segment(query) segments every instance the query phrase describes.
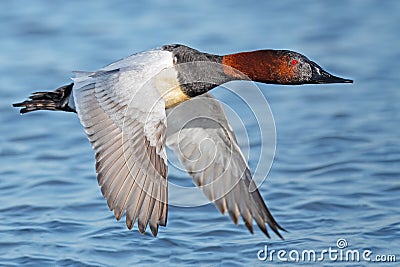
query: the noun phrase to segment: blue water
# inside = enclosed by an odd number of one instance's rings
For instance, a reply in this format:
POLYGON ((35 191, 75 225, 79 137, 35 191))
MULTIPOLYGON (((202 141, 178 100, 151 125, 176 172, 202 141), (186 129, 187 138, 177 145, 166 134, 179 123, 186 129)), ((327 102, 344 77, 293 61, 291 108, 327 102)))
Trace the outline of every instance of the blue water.
MULTIPOLYGON (((0 3, 0 237, 0 266, 129 266, 138 265, 265 266, 272 262, 257 260, 257 252, 267 245, 269 249, 297 250, 337 248, 336 241, 341 238, 346 239, 349 249, 370 250, 376 255, 395 254, 400 262, 400 87, 400 34, 400 1, 117 1, 10 1, 0 3), (258 229, 252 236, 243 225, 236 226, 211 205, 190 208, 170 207, 167 227, 161 229, 157 238, 126 229, 124 221, 116 222, 100 192, 95 176, 93 153, 76 115, 42 111, 21 117, 11 104, 24 99, 33 91, 50 90, 69 82, 72 70, 94 70, 122 57, 168 43, 182 43, 210 53, 220 54, 265 48, 292 49, 303 53, 333 73, 356 80, 353 85, 331 85, 290 87, 259 85, 271 107, 276 124, 277 144, 275 159, 267 180, 261 186, 260 190, 275 217, 288 230, 283 241, 273 235, 269 240, 258 229)), ((337 262, 326 260, 316 265, 359 266, 369 262, 337 262)), ((188 175, 171 179, 186 179, 190 183, 188 175)), ((288 265, 275 257, 273 262, 288 265)), ((397 266, 395 262, 380 266, 397 266)), ((252 142, 256 150, 260 143, 252 142)))

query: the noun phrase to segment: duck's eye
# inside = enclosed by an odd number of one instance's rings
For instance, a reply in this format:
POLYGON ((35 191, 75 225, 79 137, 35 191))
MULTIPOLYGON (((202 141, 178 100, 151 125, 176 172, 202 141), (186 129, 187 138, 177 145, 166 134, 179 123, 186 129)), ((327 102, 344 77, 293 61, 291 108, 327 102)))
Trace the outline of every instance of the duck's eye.
POLYGON ((294 66, 298 64, 298 60, 294 59, 292 59, 290 63, 291 63, 292 66, 294 66))

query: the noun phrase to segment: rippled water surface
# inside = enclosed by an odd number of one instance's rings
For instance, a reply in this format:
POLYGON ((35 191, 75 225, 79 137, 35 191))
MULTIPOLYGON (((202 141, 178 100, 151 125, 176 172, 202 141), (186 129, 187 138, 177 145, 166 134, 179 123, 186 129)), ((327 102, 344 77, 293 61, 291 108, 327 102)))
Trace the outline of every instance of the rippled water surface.
MULTIPOLYGON (((257 260, 257 252, 267 245, 269 249, 297 250, 337 248, 336 241, 345 238, 349 249, 370 250, 376 255, 395 254, 400 262, 400 126, 400 66, 400 1, 117 1, 0 1, 0 215, 0 266, 98 266, 169 265, 174 266, 194 264, 201 266, 264 266, 271 263, 257 260), (290 87, 259 85, 270 105, 275 119, 277 134, 277 148, 274 162, 267 180, 262 184, 260 190, 275 217, 288 230, 283 241, 274 235, 269 240, 257 229, 252 236, 243 225, 235 226, 227 216, 221 216, 212 205, 188 208, 170 206, 167 228, 161 228, 157 238, 126 229, 124 221, 116 222, 100 192, 95 175, 93 153, 76 115, 42 111, 21 117, 11 104, 24 99, 33 91, 50 90, 68 82, 72 70, 94 70, 122 57, 168 43, 182 43, 207 52, 218 54, 265 48, 292 49, 303 53, 335 74, 354 79, 354 85, 331 85, 290 87)), ((188 176, 171 172, 170 179, 192 183, 188 176)), ((250 144, 255 152, 261 150, 260 143, 254 140, 250 144)), ((339 265, 343 263, 326 260, 321 265, 339 265)), ((350 266, 367 265, 367 262, 348 262, 350 266)), ((286 264, 274 258, 275 263, 286 264)), ((256 164, 250 159, 250 167, 256 164)), ((396 266, 395 262, 384 266, 396 266)))

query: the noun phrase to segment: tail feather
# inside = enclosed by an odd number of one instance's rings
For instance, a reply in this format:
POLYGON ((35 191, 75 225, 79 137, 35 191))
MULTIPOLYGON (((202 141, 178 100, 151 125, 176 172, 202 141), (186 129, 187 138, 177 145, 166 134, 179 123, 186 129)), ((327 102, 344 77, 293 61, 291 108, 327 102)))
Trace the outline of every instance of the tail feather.
POLYGON ((69 106, 69 100, 72 90, 74 84, 73 83, 61 87, 53 91, 49 92, 36 92, 31 95, 28 100, 18 103, 13 104, 14 107, 22 107, 20 113, 22 114, 38 110, 52 110, 56 111, 59 110, 69 112, 76 112, 75 109, 69 106))

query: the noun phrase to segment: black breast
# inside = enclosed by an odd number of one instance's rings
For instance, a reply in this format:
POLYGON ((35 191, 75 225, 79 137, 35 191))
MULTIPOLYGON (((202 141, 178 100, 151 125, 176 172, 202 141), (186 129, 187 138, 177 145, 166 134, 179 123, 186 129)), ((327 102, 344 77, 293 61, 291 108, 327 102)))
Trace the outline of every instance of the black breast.
POLYGON ((185 94, 192 97, 202 94, 210 90, 219 85, 232 80, 232 79, 225 74, 223 70, 222 60, 222 56, 204 53, 186 46, 177 44, 166 45, 161 48, 163 49, 172 52, 174 60, 174 64, 177 71, 180 85, 185 94))

